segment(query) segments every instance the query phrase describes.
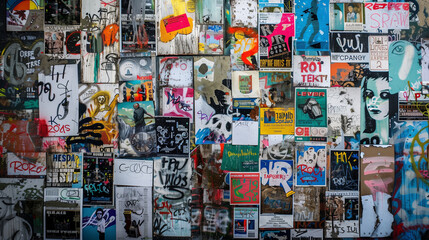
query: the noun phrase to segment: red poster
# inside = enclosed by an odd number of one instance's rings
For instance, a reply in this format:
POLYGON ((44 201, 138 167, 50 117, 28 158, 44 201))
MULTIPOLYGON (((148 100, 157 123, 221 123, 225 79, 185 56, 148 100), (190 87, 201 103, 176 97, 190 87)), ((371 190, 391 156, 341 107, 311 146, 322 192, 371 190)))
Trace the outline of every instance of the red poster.
POLYGON ((259 205, 260 183, 260 177, 259 173, 230 173, 230 205, 259 205))

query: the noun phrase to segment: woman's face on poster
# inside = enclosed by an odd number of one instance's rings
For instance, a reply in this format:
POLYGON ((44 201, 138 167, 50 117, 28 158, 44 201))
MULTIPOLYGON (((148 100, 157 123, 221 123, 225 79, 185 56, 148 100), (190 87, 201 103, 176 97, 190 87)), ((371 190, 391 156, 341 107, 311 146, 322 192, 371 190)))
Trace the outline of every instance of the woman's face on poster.
POLYGON ((388 81, 384 79, 380 78, 376 79, 370 77, 367 81, 367 87, 364 93, 365 101, 367 109, 371 118, 375 120, 381 120, 387 118, 389 114, 389 102, 390 90, 388 81))

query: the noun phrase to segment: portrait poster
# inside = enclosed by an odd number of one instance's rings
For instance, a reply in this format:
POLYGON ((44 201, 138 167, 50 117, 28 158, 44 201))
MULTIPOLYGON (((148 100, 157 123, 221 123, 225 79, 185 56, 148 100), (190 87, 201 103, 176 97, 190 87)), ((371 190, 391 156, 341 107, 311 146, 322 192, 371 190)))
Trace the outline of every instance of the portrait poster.
POLYGON ((108 240, 112 240, 116 239, 116 209, 112 208, 94 207, 83 207, 82 212, 82 231, 83 239, 100 239, 102 238, 108 240))

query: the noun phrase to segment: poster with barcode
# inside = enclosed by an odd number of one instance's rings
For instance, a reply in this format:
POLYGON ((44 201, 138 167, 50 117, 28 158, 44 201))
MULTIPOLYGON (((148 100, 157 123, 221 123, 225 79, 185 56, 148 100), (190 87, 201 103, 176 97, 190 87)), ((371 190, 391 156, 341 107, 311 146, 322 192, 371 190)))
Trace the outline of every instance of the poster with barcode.
POLYGON ((234 222, 233 237, 236 238, 258 238, 258 208, 250 207, 235 207, 234 210, 234 222))

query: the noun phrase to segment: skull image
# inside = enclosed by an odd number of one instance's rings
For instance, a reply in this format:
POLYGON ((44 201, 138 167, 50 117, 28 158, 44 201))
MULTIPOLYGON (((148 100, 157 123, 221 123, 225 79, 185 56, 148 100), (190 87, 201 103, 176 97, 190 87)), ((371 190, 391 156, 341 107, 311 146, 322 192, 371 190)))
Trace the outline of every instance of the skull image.
POLYGON ((227 140, 231 135, 232 125, 231 120, 228 116, 220 114, 216 114, 218 115, 214 115, 207 123, 205 127, 210 129, 211 130, 210 135, 206 136, 204 140, 217 142, 220 143, 226 142, 227 140))

